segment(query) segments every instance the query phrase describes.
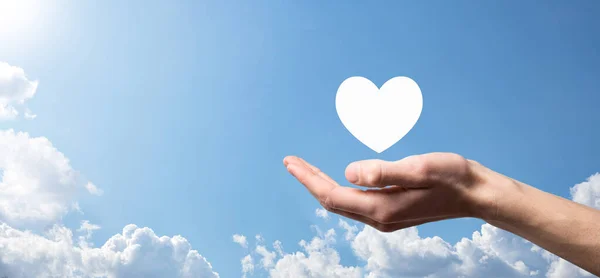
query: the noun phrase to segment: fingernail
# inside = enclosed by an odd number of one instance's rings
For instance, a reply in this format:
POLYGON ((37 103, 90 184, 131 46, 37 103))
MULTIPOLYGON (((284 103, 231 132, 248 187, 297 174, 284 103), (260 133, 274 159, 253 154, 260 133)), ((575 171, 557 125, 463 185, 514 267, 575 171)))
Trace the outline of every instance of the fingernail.
POLYGON ((358 182, 359 177, 358 174, 360 170, 360 164, 355 162, 353 162, 347 167, 346 172, 346 177, 349 182, 354 183, 358 182))
POLYGON ((283 160, 283 162, 284 166, 285 166, 287 167, 289 163, 289 156, 286 156, 283 160))
POLYGON ((292 164, 288 164, 287 167, 288 172, 294 176, 296 176, 296 172, 295 168, 296 166, 292 164))

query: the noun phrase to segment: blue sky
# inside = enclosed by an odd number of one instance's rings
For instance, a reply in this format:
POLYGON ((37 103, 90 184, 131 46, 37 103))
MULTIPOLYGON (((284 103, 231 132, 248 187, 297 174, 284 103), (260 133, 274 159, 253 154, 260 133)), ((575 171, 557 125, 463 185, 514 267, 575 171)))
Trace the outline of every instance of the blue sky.
MULTIPOLYGON (((40 81, 36 96, 26 104, 38 117, 31 121, 22 119, 0 123, 0 128, 27 132, 33 137, 44 136, 69 159, 74 169, 105 191, 102 197, 84 196, 78 200, 85 215, 70 214, 64 217, 65 226, 75 229, 82 218, 103 227, 94 233, 93 242, 99 246, 129 223, 150 227, 159 235, 182 235, 207 259, 222 277, 240 276, 239 260, 248 253, 230 240, 233 234, 261 235, 268 241, 280 240, 289 252, 299 249, 297 242, 315 235, 309 226, 334 227, 338 221, 324 221, 314 216, 319 204, 286 171, 281 162, 285 155, 301 156, 344 184, 344 168, 352 161, 371 158, 397 160, 409 155, 437 151, 455 152, 476 160, 497 171, 569 199, 569 188, 600 170, 599 121, 600 77, 600 4, 594 1, 498 2, 447 1, 366 3, 362 2, 186 1, 177 3, 146 1, 60 1, 44 3, 38 21, 20 35, 0 42, 0 61, 23 68, 29 78, 40 81), (342 80, 356 75, 368 78, 379 86, 394 76, 407 76, 418 82, 424 98, 422 116, 409 134, 383 154, 376 154, 350 135, 338 119, 335 109, 335 94, 342 80)), ((440 236, 452 245, 481 227, 482 221, 460 219, 418 226, 421 237, 440 236)), ((356 264, 349 246, 340 243, 338 250, 344 264, 356 264)))

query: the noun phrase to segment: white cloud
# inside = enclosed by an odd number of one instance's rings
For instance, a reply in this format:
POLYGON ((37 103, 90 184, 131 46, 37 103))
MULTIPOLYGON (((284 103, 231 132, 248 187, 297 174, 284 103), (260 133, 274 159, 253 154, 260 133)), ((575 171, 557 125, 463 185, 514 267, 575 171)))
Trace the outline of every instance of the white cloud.
MULTIPOLYGON (((157 236, 150 228, 139 228, 134 225, 127 225, 121 234, 115 235, 109 239, 99 248, 89 248, 87 244, 80 245, 74 244, 72 231, 60 225, 56 225, 44 235, 38 235, 28 231, 21 231, 13 228, 3 222, 0 227, 0 275, 6 275, 11 278, 28 277, 219 277, 207 260, 196 251, 192 249, 188 241, 180 236, 157 236)), ((88 223, 82 225, 82 229, 97 229, 88 223)))
POLYGON ((0 62, 0 120, 14 119, 19 114, 14 105, 21 105, 29 99, 30 99, 35 95, 38 86, 38 82, 29 80, 25 74, 24 69, 14 66, 12 66, 4 62, 0 62))
POLYGON ((268 251, 265 246, 261 245, 257 246, 255 251, 263 258, 260 261, 262 265, 263 268, 267 269, 271 268, 274 264, 274 259, 275 261, 276 256, 275 252, 268 251))
POLYGON ((317 208, 315 212, 316 216, 318 217, 326 220, 330 218, 329 217, 328 211, 322 208, 317 208))
POLYGON ((84 232, 86 234, 85 238, 87 239, 91 238, 92 233, 96 230, 100 230, 98 229, 102 228, 98 225, 92 224, 88 221, 90 220, 82 220, 81 223, 80 228, 76 231, 80 232, 84 232))
POLYGON ((34 113, 28 108, 25 109, 24 117, 25 119, 32 120, 36 118, 37 116, 36 114, 32 114, 34 113))
MULTIPOLYGON (((335 229, 330 229, 325 232, 321 232, 317 227, 316 231, 319 235, 309 243, 303 240, 299 244, 304 251, 291 254, 286 254, 283 250, 283 246, 280 241, 276 241, 272 244, 275 251, 269 251, 265 245, 258 245, 253 254, 260 258, 260 266, 272 277, 362 277, 362 271, 360 267, 348 267, 340 265, 340 257, 336 250, 330 246, 336 242, 335 238, 336 234, 335 229)), ((248 255, 242 259, 242 271, 245 276, 255 271, 253 255, 248 255)), ((257 241, 264 242, 263 237, 257 237, 257 241)))
MULTIPOLYGON (((272 268, 268 270, 271 277, 363 277, 407 277, 546 277, 550 278, 569 277, 592 277, 591 274, 568 262, 513 234, 488 224, 482 225, 480 230, 474 232, 470 238, 464 238, 453 245, 438 237, 421 238, 416 227, 409 228, 390 233, 382 233, 366 225, 356 236, 358 228, 341 219, 337 225, 345 231, 345 238, 351 245, 353 252, 364 265, 352 266, 341 266, 339 254, 333 246, 335 242, 335 231, 331 229, 324 233, 316 226, 313 227, 318 235, 309 243, 303 240, 299 243, 303 250, 289 255, 280 251, 276 254, 265 249, 258 253, 264 253, 274 259, 272 268)), ((570 190, 574 201, 600 209, 600 174, 595 174, 582 183, 576 185, 570 190)), ((281 241, 274 244, 274 249, 281 250, 281 241)))
POLYGON ((546 264, 544 259, 536 252, 532 250, 533 244, 490 225, 486 224, 469 239, 464 239, 453 246, 439 237, 420 238, 417 228, 409 228, 390 233, 382 233, 366 225, 350 242, 354 254, 366 264, 362 266, 345 266, 340 263, 340 256, 333 246, 335 242, 335 231, 331 229, 324 233, 317 230, 318 235, 309 243, 303 240, 299 243, 304 251, 278 256, 273 268, 268 271, 272 277, 362 277, 363 273, 367 277, 528 277, 545 270, 546 264), (516 250, 516 254, 511 251, 516 250))
POLYGON ((282 242, 278 240, 276 240, 273 244, 273 246, 279 256, 283 256, 284 255, 283 246, 282 242))
POLYGON ((485 223, 479 231, 474 232, 471 239, 464 238, 455 245, 453 250, 457 255, 460 261, 457 272, 470 277, 475 277, 488 276, 494 273, 501 273, 506 277, 526 277, 531 275, 531 273, 537 273, 545 271, 547 267, 546 260, 534 249, 539 248, 531 243, 513 234, 485 223))
POLYGON ((83 215, 84 214, 78 202, 76 201, 72 203, 71 207, 71 211, 73 211, 83 215))
POLYGON ((246 277, 248 273, 249 274, 252 274, 254 271, 254 264, 253 259, 251 255, 248 255, 241 259, 241 261, 243 277, 246 277))
POLYGON ((79 237, 79 245, 82 247, 91 247, 93 244, 90 242, 88 242, 91 238, 94 231, 99 230, 101 227, 98 225, 92 224, 87 220, 83 220, 85 221, 82 221, 79 229, 77 229, 77 232, 81 232, 85 234, 84 235, 79 237))
POLYGON ((600 173, 596 173, 587 179, 586 181, 576 185, 570 189, 570 191, 573 201, 598 209, 600 209, 600 173))
POLYGON ((233 236, 233 240, 236 244, 237 243, 244 248, 247 248, 248 246, 246 237, 244 235, 234 234, 233 236))
POLYGON ((0 166, 2 178, 0 185, 0 275, 6 275, 11 278, 18 277, 219 277, 207 260, 191 247, 188 241, 180 236, 157 236, 150 228, 139 228, 134 225, 127 225, 122 233, 109 238, 100 248, 93 248, 90 240, 94 231, 101 227, 83 220, 77 232, 82 234, 76 238, 70 229, 58 223, 64 214, 71 210, 80 210, 77 202, 73 200, 78 190, 86 189, 95 194, 102 192, 90 183, 86 186, 77 182, 77 173, 71 168, 69 160, 52 145, 48 139, 42 137, 32 138, 26 133, 9 131, 0 131, 0 166), (28 227, 30 223, 34 227, 55 224, 44 235, 28 230, 21 230, 17 227, 28 227))
POLYGON ((345 221, 341 219, 339 219, 339 221, 338 226, 346 231, 345 235, 345 239, 349 241, 354 239, 358 230, 358 227, 354 225, 351 225, 345 221))
POLYGON ((0 120, 11 120, 15 119, 18 115, 19 114, 17 110, 14 107, 5 105, 0 103, 0 120))
POLYGON ((583 277, 594 277, 594 275, 561 258, 557 258, 556 260, 551 261, 549 269, 545 277, 552 278, 559 278, 568 277, 572 278, 583 277))
POLYGON ((18 227, 22 227, 30 225, 37 227, 53 223, 58 220, 70 210, 73 206, 75 195, 82 186, 77 182, 77 173, 71 168, 69 160, 53 146, 49 140, 43 137, 32 138, 26 133, 7 130, 0 132, 0 169, 2 173, 2 179, 0 183, 0 221, 18 227))
POLYGON ((340 258, 339 253, 330 245, 335 242, 333 230, 329 230, 324 237, 314 237, 310 243, 303 240, 299 243, 305 252, 298 252, 291 254, 286 254, 279 259, 274 267, 269 273, 271 277, 357 277, 362 277, 362 270, 360 267, 344 266, 340 264, 340 258))
POLYGON ((364 267, 370 272, 370 277, 394 277, 400 275, 407 277, 424 277, 433 274, 452 265, 452 263, 458 260, 457 255, 453 253, 450 245, 438 237, 430 238, 420 238, 416 228, 409 228, 397 231, 393 233, 381 233, 369 226, 365 226, 363 230, 358 234, 352 243, 352 247, 357 256, 368 264, 364 267))
POLYGON ((88 182, 85 186, 89 193, 93 195, 100 196, 104 195, 103 194, 103 190, 98 188, 96 185, 90 182, 88 182))
MULTIPOLYGON (((90 182, 84 186, 78 182, 78 173, 71 168, 69 160, 44 137, 32 138, 26 132, 0 131, 0 260, 0 274, 13 278, 18 277, 219 277, 207 260, 191 247, 188 241, 180 236, 157 236, 150 228, 139 228, 134 225, 127 225, 121 234, 114 235, 99 248, 93 248, 90 240, 94 231, 101 227, 84 220, 77 231, 82 235, 75 237, 70 229, 60 224, 56 224, 69 210, 81 211, 79 204, 74 198, 79 190, 85 189, 95 195, 102 195, 103 191, 90 182), (20 230, 19 227, 41 227, 53 224, 53 226, 42 235, 29 230, 20 230)), ((38 82, 27 79, 23 69, 0 62, 0 119, 13 119, 19 114, 14 105, 21 105, 36 94, 38 82)), ((32 119, 36 117, 29 109, 25 108, 25 118, 32 119)))

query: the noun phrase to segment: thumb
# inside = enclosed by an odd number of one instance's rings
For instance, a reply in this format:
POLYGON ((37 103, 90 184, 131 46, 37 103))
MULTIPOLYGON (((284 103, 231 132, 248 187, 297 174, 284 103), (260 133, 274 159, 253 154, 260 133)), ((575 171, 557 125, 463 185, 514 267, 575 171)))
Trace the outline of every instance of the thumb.
POLYGON ((359 161, 349 164, 346 169, 345 174, 348 181, 357 185, 373 187, 383 187, 391 185, 396 185, 410 187, 424 187, 426 183, 426 167, 422 160, 415 156, 405 158, 405 159, 393 162, 380 160, 376 159, 359 161))

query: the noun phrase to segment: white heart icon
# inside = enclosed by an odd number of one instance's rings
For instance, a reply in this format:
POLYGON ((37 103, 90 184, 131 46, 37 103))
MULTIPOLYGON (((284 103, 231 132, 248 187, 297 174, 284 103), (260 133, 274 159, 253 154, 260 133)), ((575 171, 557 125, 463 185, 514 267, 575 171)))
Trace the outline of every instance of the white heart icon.
POLYGON ((336 97, 336 110, 341 121, 348 131, 362 143, 379 154, 392 146, 401 139, 411 130, 418 120, 422 111, 423 101, 421 91, 417 83, 408 77, 395 77, 387 81, 380 89, 368 79, 363 77, 349 77, 339 86, 336 97))

